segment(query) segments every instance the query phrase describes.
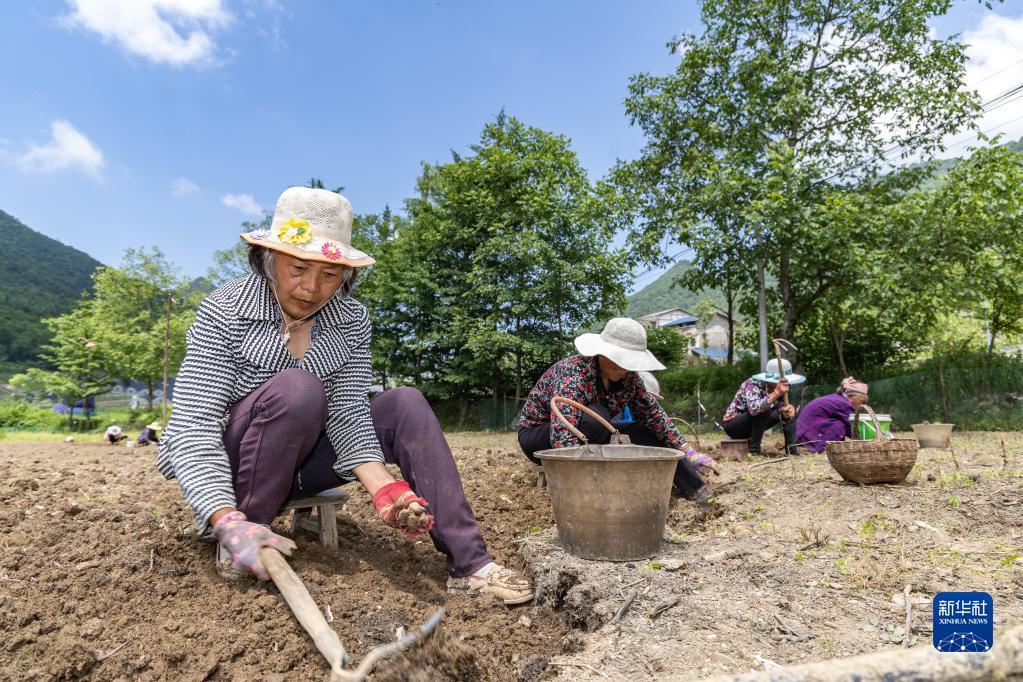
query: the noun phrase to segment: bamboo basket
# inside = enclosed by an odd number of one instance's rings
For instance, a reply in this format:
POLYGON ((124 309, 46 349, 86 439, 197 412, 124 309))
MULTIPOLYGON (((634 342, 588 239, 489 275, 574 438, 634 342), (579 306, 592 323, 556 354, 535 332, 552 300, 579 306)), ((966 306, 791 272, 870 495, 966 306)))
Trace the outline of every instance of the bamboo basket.
MULTIPOLYGON (((898 483, 904 481, 915 464, 919 444, 915 438, 892 438, 884 435, 874 412, 869 406, 863 405, 875 424, 875 440, 859 440, 829 441, 826 445, 827 458, 832 467, 846 480, 861 484, 882 483, 898 483)), ((854 424, 854 433, 858 430, 854 424)))

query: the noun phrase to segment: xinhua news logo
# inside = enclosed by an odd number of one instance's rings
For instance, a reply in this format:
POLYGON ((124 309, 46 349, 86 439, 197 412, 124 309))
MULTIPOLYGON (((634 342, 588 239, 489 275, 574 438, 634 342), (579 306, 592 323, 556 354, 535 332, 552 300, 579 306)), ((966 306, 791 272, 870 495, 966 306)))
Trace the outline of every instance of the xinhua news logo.
POLYGON ((978 652, 988 651, 993 646, 993 600, 990 594, 985 592, 942 592, 935 596, 933 602, 933 645, 938 651, 947 653, 978 652))

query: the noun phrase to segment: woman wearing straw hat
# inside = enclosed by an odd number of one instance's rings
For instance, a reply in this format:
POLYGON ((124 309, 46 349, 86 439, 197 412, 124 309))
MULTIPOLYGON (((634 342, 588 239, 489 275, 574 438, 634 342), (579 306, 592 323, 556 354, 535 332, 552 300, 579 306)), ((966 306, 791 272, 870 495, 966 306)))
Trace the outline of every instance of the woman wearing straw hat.
POLYGON ((162 426, 159 421, 155 420, 144 427, 137 438, 137 446, 147 446, 151 444, 158 444, 159 440, 159 436, 158 433, 162 426))
POLYGON ((723 427, 729 437, 735 439, 748 439, 748 452, 759 456, 764 432, 778 423, 782 423, 786 449, 791 454, 795 454, 796 434, 795 407, 782 402, 791 385, 804 383, 807 377, 793 373, 791 363, 783 358, 780 374, 777 358, 767 362, 765 371, 754 375, 741 384, 723 417, 723 427))
POLYGON ((113 423, 111 423, 106 429, 103 436, 105 441, 109 444, 114 445, 129 437, 125 434, 124 434, 121 427, 113 423))
MULTIPOLYGON (((551 399, 556 396, 572 399, 588 407, 608 421, 629 406, 633 422, 622 425, 620 429, 634 444, 675 448, 687 453, 676 468, 674 483, 686 498, 704 501, 710 497, 710 490, 696 471, 712 467, 715 463, 710 457, 699 453, 689 446, 657 401, 644 386, 638 372, 665 369, 647 348, 646 331, 640 323, 627 317, 610 319, 600 334, 588 333, 580 335, 574 342, 579 354, 563 359, 547 369, 528 396, 520 415, 518 439, 523 452, 533 463, 540 463, 535 452, 552 448, 571 447, 581 444, 571 431, 551 414, 551 399)), ((611 434, 597 421, 577 408, 567 404, 560 408, 565 419, 581 431, 591 443, 607 444, 611 434)))
POLYGON ((358 480, 369 492, 380 519, 412 539, 429 532, 436 548, 447 555, 448 589, 490 594, 507 604, 528 602, 534 595, 527 579, 493 562, 464 494, 453 458, 436 419, 422 395, 410 387, 389 390, 368 401, 370 326, 365 308, 351 296, 355 273, 375 260, 351 246, 352 209, 346 198, 328 190, 292 187, 279 197, 270 229, 243 233, 253 273, 222 286, 205 298, 187 335, 188 350, 176 379, 174 411, 162 441, 157 465, 164 476, 177 478, 202 534, 209 532, 218 540, 216 559, 221 574, 233 578, 249 572, 269 578, 258 557, 261 547, 273 546, 289 554, 295 543, 270 531, 269 525, 287 500, 304 498, 358 480), (393 480, 384 463, 398 464, 404 481, 393 480))
POLYGON ((849 376, 843 380, 835 393, 819 397, 806 404, 800 412, 797 420, 796 439, 810 452, 818 453, 825 451, 827 442, 844 440, 852 437, 851 415, 859 410, 866 401, 868 394, 868 384, 849 376))

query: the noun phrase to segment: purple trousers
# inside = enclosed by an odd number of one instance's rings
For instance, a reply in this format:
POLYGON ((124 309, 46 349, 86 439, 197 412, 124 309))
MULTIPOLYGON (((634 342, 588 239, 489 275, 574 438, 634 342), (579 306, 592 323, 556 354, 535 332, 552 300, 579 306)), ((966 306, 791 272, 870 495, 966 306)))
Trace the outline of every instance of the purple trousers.
MULTIPOLYGON (((323 384, 314 374, 301 369, 289 369, 279 373, 231 407, 224 442, 230 460, 238 508, 252 521, 269 525, 287 499, 300 499, 346 483, 332 470, 337 457, 324 431, 328 413, 323 384)), ((493 560, 487 551, 477 521, 465 496, 453 457, 437 420, 422 394, 414 388, 403 387, 387 390, 370 401, 371 418, 387 464, 397 464, 402 475, 416 493, 427 501, 436 523, 430 533, 435 547, 446 555, 449 576, 465 577, 493 560)))

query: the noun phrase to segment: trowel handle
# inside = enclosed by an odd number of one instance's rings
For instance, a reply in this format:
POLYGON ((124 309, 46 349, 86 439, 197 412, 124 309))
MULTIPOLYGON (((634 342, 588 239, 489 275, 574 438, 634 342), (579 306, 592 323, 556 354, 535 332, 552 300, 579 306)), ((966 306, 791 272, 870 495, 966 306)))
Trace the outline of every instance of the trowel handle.
POLYGON ((588 439, 583 433, 565 419, 558 407, 559 402, 568 404, 579 409, 594 418, 606 428, 607 428, 612 435, 612 442, 616 442, 615 435, 619 433, 615 427, 591 409, 574 400, 557 396, 551 398, 551 408, 552 412, 566 428, 584 444, 588 444, 588 439))

